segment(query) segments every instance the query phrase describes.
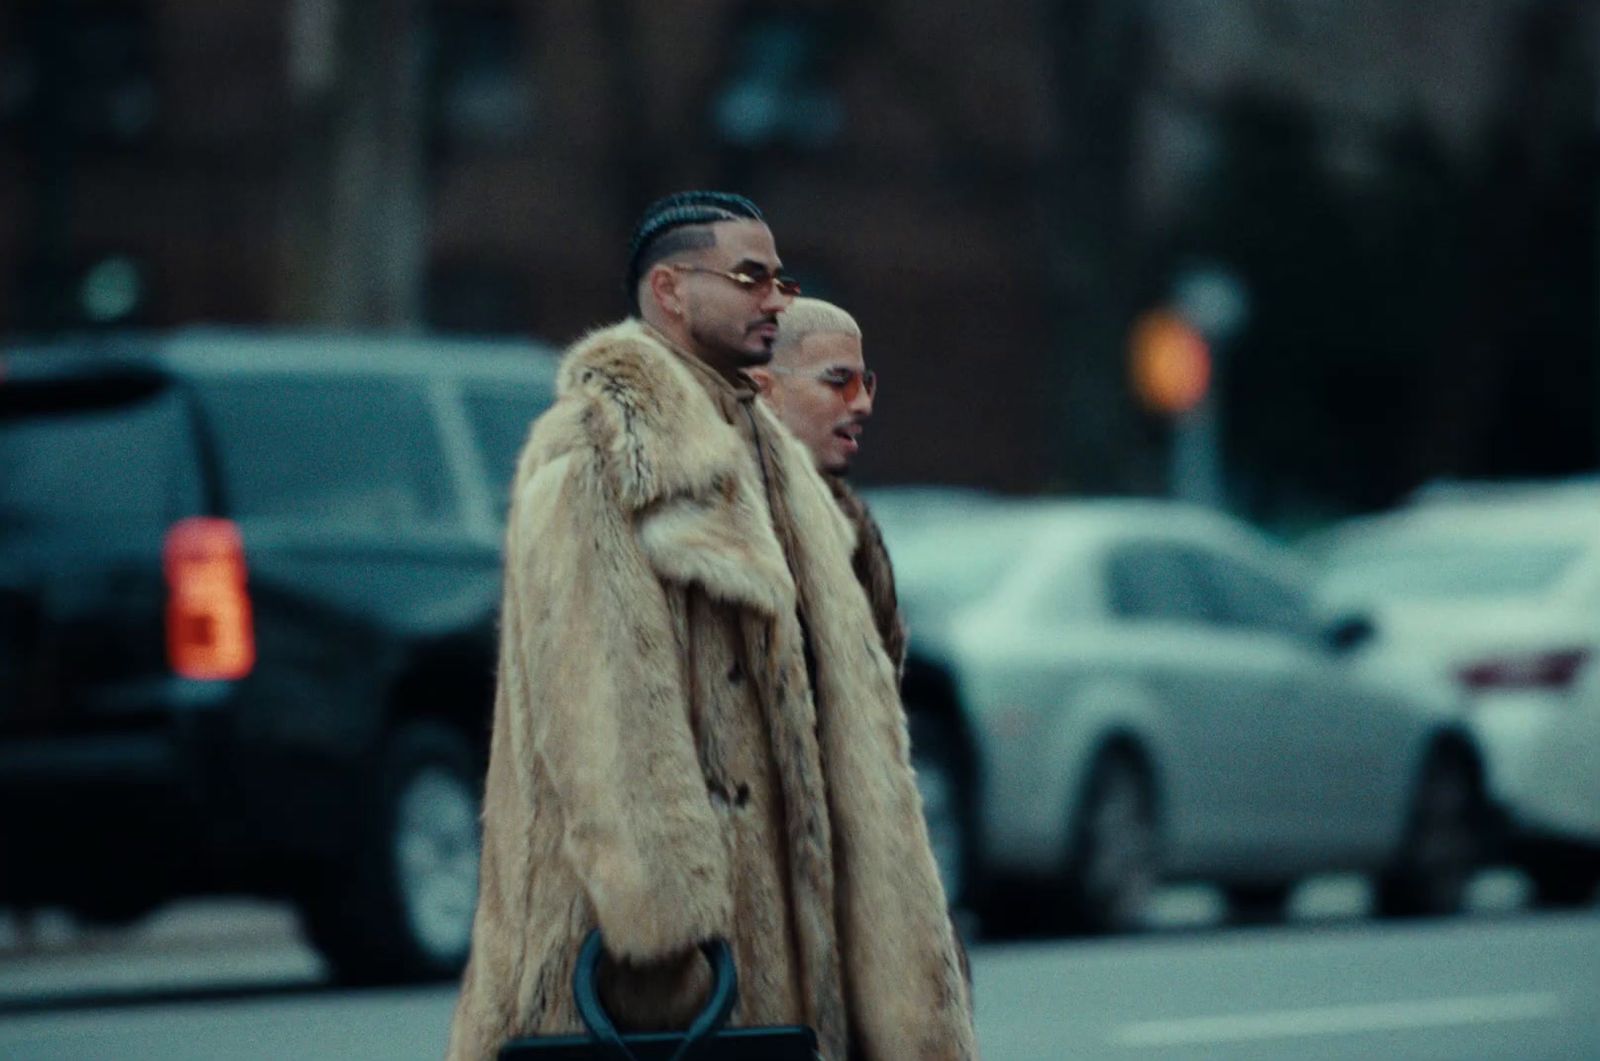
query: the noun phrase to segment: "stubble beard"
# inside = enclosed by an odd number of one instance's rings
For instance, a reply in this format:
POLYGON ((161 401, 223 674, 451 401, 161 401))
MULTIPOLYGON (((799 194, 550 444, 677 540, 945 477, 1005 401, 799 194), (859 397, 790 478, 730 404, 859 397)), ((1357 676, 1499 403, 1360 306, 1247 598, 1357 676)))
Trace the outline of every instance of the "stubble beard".
POLYGON ((698 328, 691 327, 689 334, 703 360, 720 369, 740 370, 765 366, 772 360, 772 341, 764 341, 759 349, 753 351, 740 343, 728 341, 720 336, 708 333, 698 328))

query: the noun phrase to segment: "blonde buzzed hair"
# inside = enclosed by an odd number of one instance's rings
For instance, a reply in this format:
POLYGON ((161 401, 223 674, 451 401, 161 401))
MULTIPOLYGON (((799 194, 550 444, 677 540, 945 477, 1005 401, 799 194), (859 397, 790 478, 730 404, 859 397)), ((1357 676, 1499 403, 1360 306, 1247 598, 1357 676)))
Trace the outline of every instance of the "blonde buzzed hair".
POLYGON ((779 331, 773 350, 775 356, 794 350, 808 336, 815 334, 844 334, 859 340, 862 333, 857 321, 846 311, 833 304, 819 299, 799 297, 778 317, 779 331))

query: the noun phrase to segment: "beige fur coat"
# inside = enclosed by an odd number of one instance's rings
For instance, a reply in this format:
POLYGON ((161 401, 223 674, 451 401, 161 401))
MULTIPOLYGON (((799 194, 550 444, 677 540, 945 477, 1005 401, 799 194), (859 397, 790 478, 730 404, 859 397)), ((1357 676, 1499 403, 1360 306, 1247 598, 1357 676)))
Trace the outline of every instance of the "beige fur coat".
POLYGON ((908 649, 908 631, 900 611, 892 564, 879 526, 865 503, 841 477, 829 475, 826 480, 841 511, 853 528, 856 544, 852 557, 853 570, 866 595, 886 652, 898 675, 903 675, 908 649))
POLYGON ((686 1024, 706 987, 704 960, 685 950, 706 937, 725 937, 733 947, 742 986, 734 1024, 810 1024, 830 1060, 965 1059, 976 1055, 969 1000, 909 764, 906 727, 892 668, 851 565, 853 533, 805 452, 758 401, 766 474, 687 366, 641 325, 631 321, 590 335, 563 362, 557 403, 535 425, 515 478, 508 538, 500 669, 485 806, 483 866, 472 950, 451 1035, 454 1061, 488 1058, 510 1036, 578 1031, 570 978, 578 944, 598 922, 614 957, 601 990, 621 1022, 637 1027, 686 1024), (788 560, 769 516, 768 489, 792 522, 788 560))

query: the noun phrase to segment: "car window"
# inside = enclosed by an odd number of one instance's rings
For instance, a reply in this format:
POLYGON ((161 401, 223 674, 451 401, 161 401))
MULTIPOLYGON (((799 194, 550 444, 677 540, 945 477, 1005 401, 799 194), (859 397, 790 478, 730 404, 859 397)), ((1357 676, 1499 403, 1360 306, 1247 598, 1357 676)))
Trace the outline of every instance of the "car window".
POLYGON ((200 485, 189 420, 180 393, 170 387, 131 403, 55 409, 43 414, 0 418, 0 525, 49 525, 88 520, 110 520, 121 526, 145 520, 157 525, 200 510, 200 485))
POLYGON ((996 592, 1019 557, 1027 551, 1033 539, 1031 526, 999 516, 979 516, 967 519, 955 519, 936 525, 923 525, 912 531, 884 532, 901 598, 911 606, 927 612, 938 612, 973 604, 996 592))
POLYGON ((1210 599, 1209 588, 1199 575, 1195 553, 1188 548, 1167 543, 1131 543, 1113 548, 1107 559, 1108 600, 1113 615, 1134 620, 1203 623, 1212 621, 1216 603, 1210 599))
POLYGON ((316 519, 361 525, 401 525, 434 523, 449 518, 455 503, 438 433, 421 384, 359 376, 331 376, 314 378, 282 377, 212 381, 203 389, 202 400, 216 438, 228 508, 233 515, 316 519))
POLYGON ((1205 577, 1212 583, 1212 592, 1219 605, 1218 620, 1231 626, 1284 633, 1300 637, 1311 637, 1315 625, 1309 608, 1303 596, 1291 587, 1245 561, 1222 553, 1207 553, 1201 559, 1201 568, 1205 577))
POLYGON ((546 409, 551 401, 551 395, 542 387, 518 384, 497 386, 475 385, 466 389, 464 397, 474 436, 484 460, 488 486, 493 496, 503 498, 508 494, 518 458, 527 439, 532 421, 546 409))
POLYGON ((1100 619, 1102 606, 1098 593, 1094 593, 1082 549, 1074 549, 1067 553, 1053 557, 1055 567, 1041 573, 1035 584, 1030 586, 1023 600, 1028 616, 1042 624, 1079 623, 1087 619, 1100 619))

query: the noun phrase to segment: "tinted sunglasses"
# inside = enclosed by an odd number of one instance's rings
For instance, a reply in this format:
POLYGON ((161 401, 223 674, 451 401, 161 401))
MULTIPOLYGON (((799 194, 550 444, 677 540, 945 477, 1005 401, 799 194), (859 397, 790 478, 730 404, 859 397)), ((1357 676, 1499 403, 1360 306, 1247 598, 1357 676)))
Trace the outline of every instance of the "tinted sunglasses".
POLYGON ((754 293, 759 290, 764 292, 769 285, 775 287, 780 295, 790 298, 798 297, 801 293, 801 287, 798 281, 786 275, 766 273, 755 275, 739 271, 728 271, 684 263, 672 263, 668 266, 675 270, 704 273, 720 276, 734 283, 746 292, 754 293))
POLYGON ((768 371, 783 375, 811 378, 827 384, 835 389, 846 404, 853 402, 864 387, 869 399, 875 399, 878 376, 875 371, 836 367, 816 372, 791 369, 778 366, 768 366, 768 371))

